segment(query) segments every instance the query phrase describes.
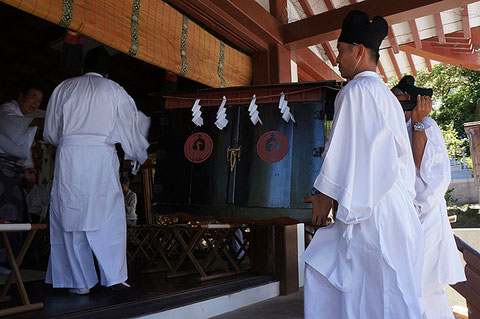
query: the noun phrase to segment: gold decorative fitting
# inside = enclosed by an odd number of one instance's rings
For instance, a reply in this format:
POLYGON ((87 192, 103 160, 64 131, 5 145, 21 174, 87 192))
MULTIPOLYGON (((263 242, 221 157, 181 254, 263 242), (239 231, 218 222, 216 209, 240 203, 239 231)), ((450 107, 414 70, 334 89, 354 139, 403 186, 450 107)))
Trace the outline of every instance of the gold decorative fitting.
POLYGON ((230 172, 234 172, 233 171, 237 163, 237 159, 239 162, 241 159, 241 146, 240 146, 237 148, 231 148, 230 145, 227 149, 227 162, 229 162, 230 166, 230 172))

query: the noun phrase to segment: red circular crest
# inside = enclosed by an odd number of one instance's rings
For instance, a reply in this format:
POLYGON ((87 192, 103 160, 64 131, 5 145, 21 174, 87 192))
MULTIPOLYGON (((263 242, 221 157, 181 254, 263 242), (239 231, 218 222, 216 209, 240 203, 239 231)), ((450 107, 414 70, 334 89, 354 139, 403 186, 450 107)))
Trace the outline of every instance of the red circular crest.
POLYGON ((198 132, 191 135, 186 141, 184 147, 184 153, 188 160, 194 163, 200 163, 208 159, 211 154, 213 150, 213 142, 211 138, 208 134, 202 132, 198 132))
POLYGON ((289 144, 288 140, 285 135, 280 132, 276 131, 269 131, 260 137, 257 143, 257 152, 260 158, 265 161, 270 163, 274 163, 279 161, 283 159, 287 154, 289 150, 289 144))

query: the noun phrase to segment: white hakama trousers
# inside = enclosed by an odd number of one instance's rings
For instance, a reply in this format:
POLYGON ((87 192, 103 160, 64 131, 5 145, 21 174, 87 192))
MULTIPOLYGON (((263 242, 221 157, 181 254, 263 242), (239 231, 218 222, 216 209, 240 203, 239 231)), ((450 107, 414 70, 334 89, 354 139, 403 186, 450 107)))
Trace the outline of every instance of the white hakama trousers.
POLYGON ((341 317, 342 309, 342 292, 336 288, 321 274, 308 264, 305 264, 305 275, 304 298, 304 317, 308 319, 320 318, 331 319, 341 317))
POLYGON ((46 283, 52 284, 54 288, 90 288, 96 285, 98 278, 96 271, 92 251, 97 260, 101 278, 101 284, 108 287, 126 281, 128 277, 126 257, 126 223, 124 214, 111 214, 104 225, 98 231, 83 231, 65 232, 54 214, 50 214, 51 252, 47 272, 46 283))
POLYGON ((340 221, 317 231, 312 241, 302 257, 306 261, 304 297, 305 318, 310 319, 400 319, 422 319, 422 313, 420 305, 421 281, 424 247, 423 233, 418 216, 404 187, 398 181, 374 208, 370 218, 353 226, 351 240, 347 237, 348 226, 340 221))
POLYGON ((424 312, 423 319, 456 319, 449 304, 447 296, 444 290, 443 285, 430 285, 432 286, 422 288, 422 294, 421 301, 424 312))
POLYGON ((442 204, 435 207, 429 212, 421 215, 422 226, 425 234, 425 257, 423 269, 422 284, 422 294, 421 301, 424 312, 424 319, 453 319, 454 317, 444 289, 444 284, 453 284, 466 280, 458 249, 457 249, 448 218, 446 212, 446 207, 444 201, 442 204))

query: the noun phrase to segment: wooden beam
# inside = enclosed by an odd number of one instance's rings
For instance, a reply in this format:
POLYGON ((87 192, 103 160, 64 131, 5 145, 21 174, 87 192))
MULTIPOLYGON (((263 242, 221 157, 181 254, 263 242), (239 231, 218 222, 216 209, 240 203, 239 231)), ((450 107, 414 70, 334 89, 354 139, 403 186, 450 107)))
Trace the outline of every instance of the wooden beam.
POLYGON ((358 2, 355 0, 349 0, 350 2, 350 4, 354 4, 358 2))
POLYGON ((459 38, 455 37, 451 37, 447 34, 446 36, 445 34, 445 40, 446 42, 442 44, 439 43, 439 39, 438 37, 434 37, 422 40, 422 42, 426 42, 435 43, 439 45, 443 45, 460 44, 470 44, 471 42, 471 38, 469 39, 459 38))
POLYGON ((432 42, 431 45, 433 47, 437 47, 457 49, 473 49, 473 45, 469 43, 450 43, 440 44, 436 42, 432 42))
POLYGON ((446 43, 445 35, 440 13, 435 13, 434 15, 433 13, 435 23, 436 25, 438 40, 439 43, 442 44, 446 43))
POLYGON ((388 33, 388 37, 392 48, 394 53, 399 53, 399 49, 395 34, 391 25, 389 27, 388 33))
POLYGON ((329 60, 334 67, 337 66, 336 58, 332 48, 329 42, 326 42, 321 44, 329 60))
POLYGON ((396 74, 399 80, 400 79, 401 79, 402 74, 401 74, 397 61, 395 57, 395 55, 392 48, 388 48, 387 50, 391 60, 392 64, 394 67, 396 74))
POLYGON ((410 68, 413 76, 417 76, 417 72, 415 66, 412 56, 410 53, 406 53, 410 68))
POLYGON ((206 27, 206 29, 213 33, 237 46, 246 52, 252 54, 256 52, 260 52, 268 49, 268 43, 257 34, 248 29, 247 27, 207 0, 169 0, 168 3, 190 17, 194 17, 196 22, 206 27))
POLYGON ((464 38, 469 38, 471 37, 471 33, 469 19, 468 6, 465 6, 461 8, 461 12, 462 22, 463 32, 464 38))
MULTIPOLYGON (((253 0, 204 0, 215 5, 240 23, 247 27, 251 31, 257 34, 269 44, 278 43, 283 43, 283 36, 281 29, 277 20, 259 4, 253 0)), ((182 0, 189 3, 191 0, 182 0)))
POLYGON ((332 10, 294 22, 282 26, 284 43, 291 48, 295 48, 306 47, 320 43, 337 39, 340 33, 341 27, 343 20, 349 11, 356 9, 368 12, 371 17, 377 15, 385 17, 387 21, 390 25, 408 21, 425 16, 466 5, 466 4, 476 2, 476 0, 406 0, 398 1, 393 5, 385 5, 385 0, 366 0, 361 2, 332 10))
POLYGON ((472 54, 474 53, 474 49, 472 48, 452 48, 451 50, 456 53, 460 52, 464 53, 468 53, 472 54))
POLYGON ((381 75, 383 81, 386 83, 388 82, 388 79, 384 69, 383 66, 380 61, 379 61, 377 65, 378 71, 381 75))
POLYGON ((287 0, 269 0, 270 11, 271 15, 275 17, 281 24, 287 23, 288 21, 287 4, 287 0))
POLYGON ((473 27, 475 28, 471 28, 471 42, 477 49, 480 48, 480 27, 473 27))
POLYGON ((460 40, 465 40, 463 31, 461 32, 455 32, 449 33, 445 35, 446 37, 447 43, 449 40, 462 41, 460 40))
MULTIPOLYGON (((302 9, 307 17, 311 16, 315 15, 314 14, 313 10, 308 2, 308 0, 298 0, 299 4, 301 5, 302 9)), ((326 0, 326 2, 330 1, 331 0, 326 0)), ((328 5, 327 6, 328 8, 328 5)))
POLYGON ((337 85, 333 80, 326 83, 294 83, 258 86, 232 87, 217 89, 203 89, 191 90, 187 93, 180 93, 166 97, 165 106, 166 109, 184 108, 191 108, 193 101, 197 98, 201 99, 202 103, 202 107, 213 107, 217 108, 223 96, 227 98, 226 106, 242 105, 249 104, 253 94, 257 96, 256 104, 274 103, 278 103, 278 99, 281 92, 284 92, 288 97, 289 102, 295 102, 318 101, 322 98, 325 86, 333 87, 337 85))
MULTIPOLYGON (((334 10, 335 8, 334 4, 333 4, 332 0, 324 0, 326 6, 328 10, 334 10)), ((303 0, 305 1, 307 0, 303 0)))
POLYGON ((312 82, 317 80, 312 76, 303 70, 302 68, 298 67, 297 68, 299 82, 312 82))
POLYGON ((428 71, 431 72, 432 72, 433 68, 432 70, 432 65, 430 59, 426 58, 425 57, 425 61, 428 71))
POLYGON ((415 20, 411 20, 410 19, 409 24, 416 48, 421 49, 422 47, 422 43, 419 34, 417 26, 415 20))
POLYGON ((326 80, 345 81, 335 72, 322 60, 312 51, 308 48, 302 48, 295 50, 294 55, 294 60, 297 64, 297 66, 307 73, 316 80, 326 80))
POLYGON ((412 43, 408 44, 400 45, 400 51, 401 51, 441 62, 445 64, 449 64, 473 70, 480 70, 480 58, 477 54, 473 54, 462 52, 455 52, 449 48, 435 47, 432 46, 431 43, 423 42, 423 47, 421 50, 415 47, 412 43))

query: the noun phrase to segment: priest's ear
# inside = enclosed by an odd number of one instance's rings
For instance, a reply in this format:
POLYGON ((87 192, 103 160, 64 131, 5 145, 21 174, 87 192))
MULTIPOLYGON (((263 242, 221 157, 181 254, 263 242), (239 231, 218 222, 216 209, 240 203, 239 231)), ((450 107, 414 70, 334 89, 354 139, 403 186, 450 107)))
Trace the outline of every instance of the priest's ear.
POLYGON ((356 59, 359 60, 366 54, 366 49, 364 45, 362 44, 357 44, 359 45, 355 45, 354 49, 356 50, 355 55, 356 59))

